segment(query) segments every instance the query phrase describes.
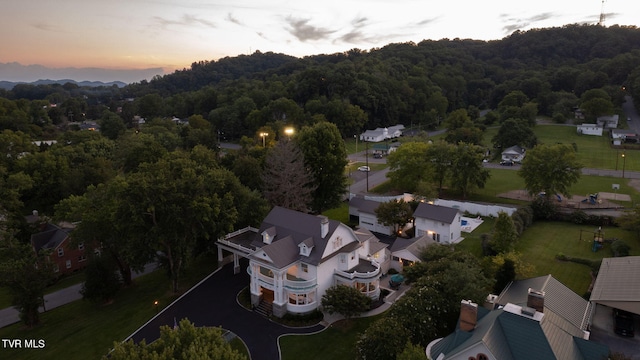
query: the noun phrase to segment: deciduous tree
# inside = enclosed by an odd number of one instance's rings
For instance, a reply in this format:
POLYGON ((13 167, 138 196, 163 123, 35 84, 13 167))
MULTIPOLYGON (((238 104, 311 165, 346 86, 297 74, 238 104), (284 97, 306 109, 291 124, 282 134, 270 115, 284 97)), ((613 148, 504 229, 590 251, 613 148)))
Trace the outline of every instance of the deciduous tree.
POLYGON ((313 211, 319 213, 326 209, 331 208, 339 204, 346 190, 347 180, 344 173, 347 163, 347 157, 345 145, 336 126, 328 122, 321 122, 309 127, 304 127, 294 139, 303 153, 306 170, 313 174, 314 196, 310 207, 313 211))
POLYGON ((115 342, 113 350, 102 359, 123 360, 135 359, 143 360, 201 359, 242 360, 247 358, 236 351, 231 346, 224 338, 222 329, 213 327, 196 327, 188 319, 182 319, 176 329, 165 326, 160 327, 160 338, 149 345, 144 340, 136 345, 132 340, 125 342, 115 342))
POLYGON ((354 287, 343 285, 337 285, 329 288, 322 297, 321 303, 325 311, 326 311, 330 314, 337 313, 343 316, 347 319, 354 317, 370 309, 372 299, 354 287))
POLYGON ((555 144, 549 145, 546 144, 542 145, 538 145, 527 152, 526 156, 518 173, 524 180, 526 188, 530 194, 536 196, 544 191, 545 198, 549 199, 556 194, 561 194, 567 197, 571 197, 570 187, 577 182, 581 174, 582 164, 577 160, 576 151, 571 145, 563 144, 555 144))
POLYGON ((463 143, 459 143, 456 147, 454 152, 451 170, 451 186, 462 193, 463 198, 477 188, 483 188, 490 175, 489 171, 483 167, 484 151, 482 147, 475 145, 463 143))
POLYGON ((375 213, 379 222, 386 226, 393 226, 394 230, 394 233, 398 233, 407 223, 411 221, 413 212, 409 203, 406 202, 402 199, 398 200, 393 200, 386 202, 380 203, 378 207, 375 209, 375 213))

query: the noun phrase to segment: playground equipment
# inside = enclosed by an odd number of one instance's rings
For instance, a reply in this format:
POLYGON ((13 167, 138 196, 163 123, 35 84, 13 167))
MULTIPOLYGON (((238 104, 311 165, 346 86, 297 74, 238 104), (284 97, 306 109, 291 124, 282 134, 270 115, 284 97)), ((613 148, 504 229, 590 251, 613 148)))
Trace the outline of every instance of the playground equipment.
POLYGON ((584 199, 580 202, 584 203, 588 203, 587 202, 592 205, 594 205, 597 203, 599 203, 598 198, 598 193, 594 193, 596 194, 589 194, 587 198, 584 199))
POLYGON ((594 232, 594 237, 593 241, 592 250, 593 252, 597 252, 601 247, 602 249, 604 238, 604 232, 603 232, 601 227, 599 227, 597 231, 594 232))

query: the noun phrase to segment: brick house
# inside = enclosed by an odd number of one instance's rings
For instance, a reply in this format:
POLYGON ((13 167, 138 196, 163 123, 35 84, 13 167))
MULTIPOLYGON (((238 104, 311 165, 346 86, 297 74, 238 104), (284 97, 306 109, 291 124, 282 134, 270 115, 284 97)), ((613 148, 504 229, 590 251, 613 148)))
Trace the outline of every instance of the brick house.
POLYGON ((70 274, 84 268, 89 254, 87 249, 84 243, 73 244, 69 235, 72 229, 68 228, 64 228, 48 223, 43 225, 42 231, 31 236, 31 245, 36 253, 44 252, 53 266, 54 272, 59 276, 70 274))

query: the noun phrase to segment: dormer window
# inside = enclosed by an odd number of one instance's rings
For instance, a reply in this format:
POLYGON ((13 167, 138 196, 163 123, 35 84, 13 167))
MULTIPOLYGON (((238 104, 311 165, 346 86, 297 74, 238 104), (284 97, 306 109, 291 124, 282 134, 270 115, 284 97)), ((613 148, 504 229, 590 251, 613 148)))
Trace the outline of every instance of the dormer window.
POLYGON ((276 231, 275 227, 270 227, 262 232, 262 239, 263 243, 267 244, 271 244, 274 239, 276 235, 276 231))
POLYGON ((310 254, 314 246, 313 238, 309 238, 298 244, 299 250, 299 255, 308 257, 310 254))

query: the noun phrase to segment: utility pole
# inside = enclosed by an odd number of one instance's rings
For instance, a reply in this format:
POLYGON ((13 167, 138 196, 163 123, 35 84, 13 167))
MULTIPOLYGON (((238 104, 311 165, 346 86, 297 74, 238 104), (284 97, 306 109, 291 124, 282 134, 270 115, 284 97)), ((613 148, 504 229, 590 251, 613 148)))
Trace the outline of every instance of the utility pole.
POLYGON ((365 142, 366 146, 366 150, 365 152, 366 160, 366 164, 367 168, 366 175, 366 190, 368 193, 369 189, 369 174, 370 170, 368 160, 368 141, 365 142))
POLYGON ((604 26, 605 18, 604 6, 605 0, 602 0, 601 12, 600 15, 598 25, 603 26, 604 26))

